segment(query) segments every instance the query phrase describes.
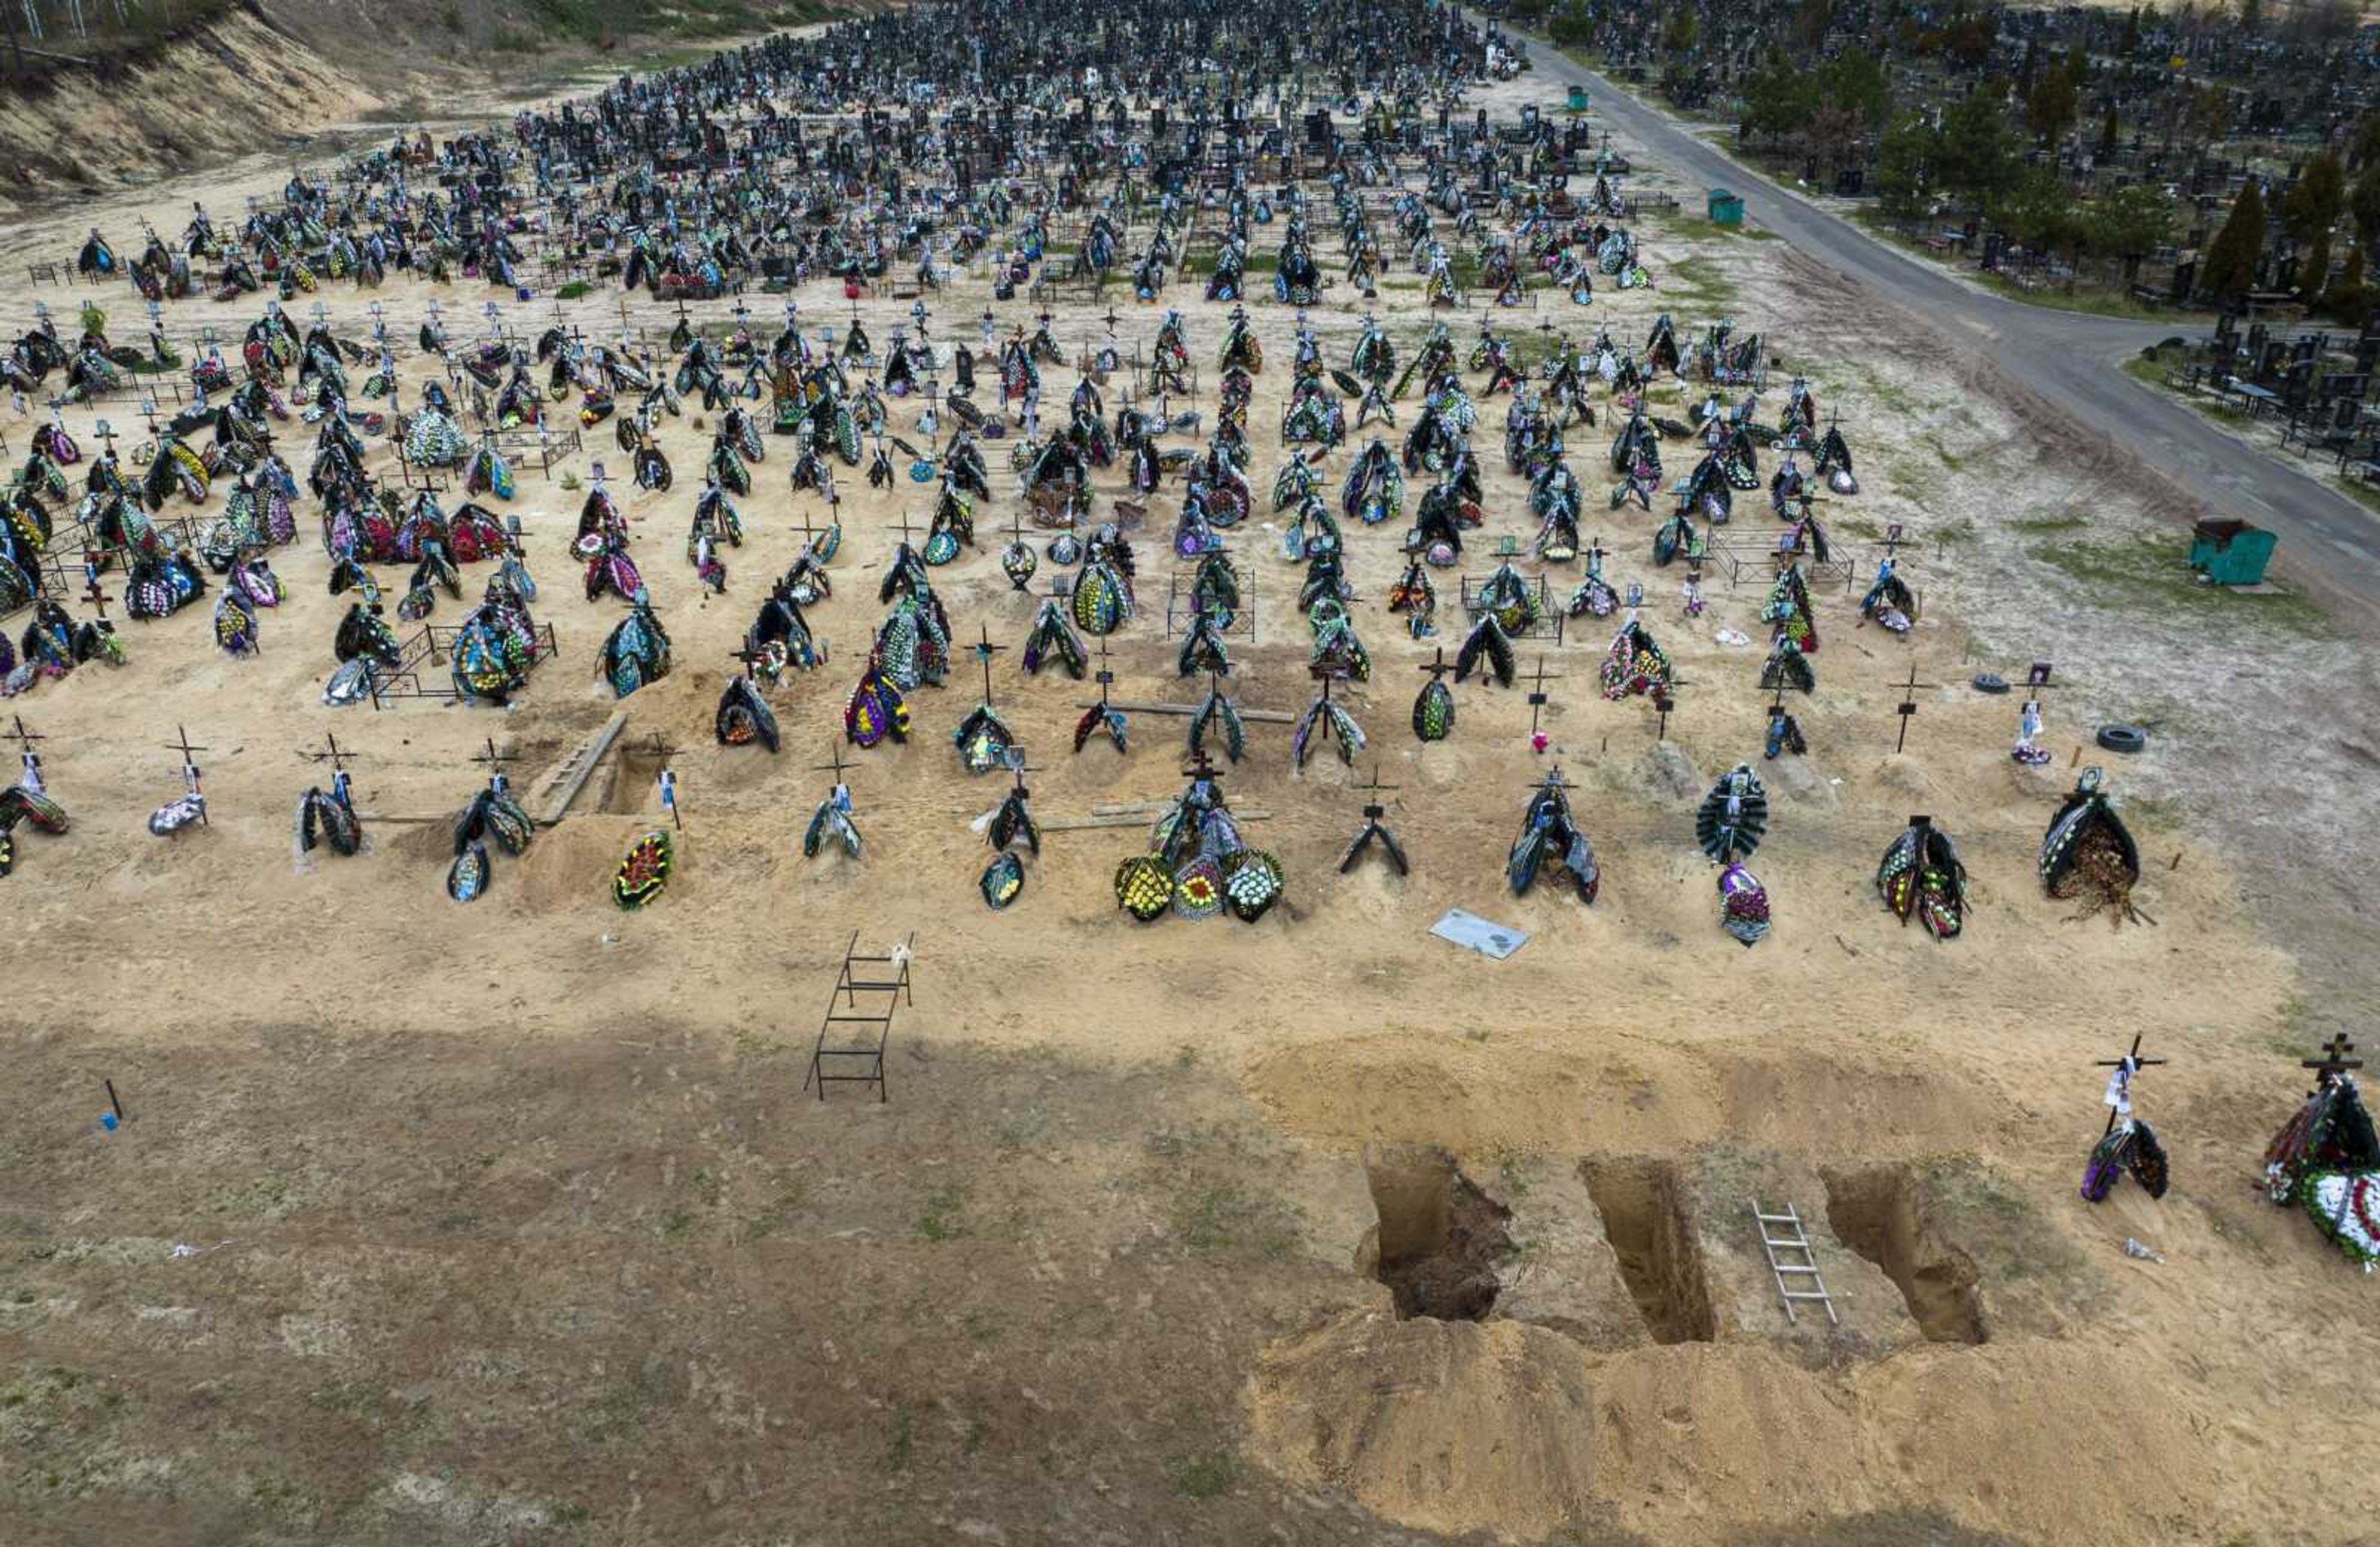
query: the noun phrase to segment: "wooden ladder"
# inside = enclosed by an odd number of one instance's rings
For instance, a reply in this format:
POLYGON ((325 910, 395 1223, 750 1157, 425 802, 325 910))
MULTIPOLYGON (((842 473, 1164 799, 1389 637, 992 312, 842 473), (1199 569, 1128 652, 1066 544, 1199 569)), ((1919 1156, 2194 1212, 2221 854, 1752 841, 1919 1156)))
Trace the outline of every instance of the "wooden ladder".
POLYGON ((628 716, 625 708, 615 711, 601 727, 581 743, 565 761, 555 767, 539 786, 538 796, 541 803, 536 820, 547 827, 558 822, 625 728, 628 716))
POLYGON ((1822 1305, 1831 1324, 1841 1325, 1815 1261, 1815 1251, 1808 1241, 1794 1206, 1789 1203, 1781 1214, 1765 1212, 1755 1198, 1752 1211, 1790 1323, 1798 1324, 1795 1301, 1816 1301, 1822 1305), (1794 1261, 1789 1256, 1780 1258, 1780 1253, 1798 1253, 1801 1261, 1794 1261), (1805 1281, 1811 1287, 1794 1288, 1795 1281, 1805 1281), (1771 1234, 1776 1229, 1788 1234, 1771 1234))

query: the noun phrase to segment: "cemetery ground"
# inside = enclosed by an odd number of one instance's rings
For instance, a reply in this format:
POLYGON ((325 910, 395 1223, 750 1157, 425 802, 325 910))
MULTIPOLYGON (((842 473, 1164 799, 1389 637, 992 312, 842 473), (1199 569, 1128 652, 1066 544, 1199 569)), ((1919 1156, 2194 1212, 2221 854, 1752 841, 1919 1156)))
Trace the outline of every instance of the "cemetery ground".
MULTIPOLYGON (((700 604, 680 542, 707 432, 685 418, 662 440, 679 488, 646 495, 613 481, 675 646, 674 671, 616 707, 592 662, 615 608, 587 605, 565 552, 582 493, 522 469, 518 499, 557 657, 513 711, 321 707, 337 601, 310 541, 278 555, 291 599, 233 662, 189 619, 128 626, 131 665, 82 671, 8 706, 43 737, 67 839, 32 841, 6 886, 23 946, 0 1044, 0 1504, 7 1536, 59 1542, 2336 1542, 2360 1520, 2371 1285, 2258 1189, 2259 1153, 2302 1091, 2297 1058, 2371 1000, 2368 930, 2356 912, 2377 803, 2369 643, 2328 620, 2282 553, 2276 594, 2197 586, 2182 564, 2195 501, 2123 447, 2071 431, 1943 327, 1880 306, 1786 245, 1645 224, 1659 292, 1543 297, 1494 323, 1532 339, 1548 321, 1637 342, 1670 310, 1682 337, 1729 313, 1806 376, 1861 460, 1862 493, 1820 508, 1859 566, 1822 597, 1808 758, 1761 764, 1758 651, 1718 643, 1725 627, 1757 637, 1765 566, 1688 621, 1647 554, 1653 518, 1590 511, 1611 580, 1642 583, 1686 686, 1666 727, 1595 693, 1608 623, 1572 619, 1548 671, 1550 748, 1530 750, 1518 690, 1461 688, 1452 738, 1405 735, 1427 647, 1404 640, 1381 599, 1399 566, 1390 533, 1349 531, 1358 625, 1375 677, 1346 691, 1372 740, 1354 770, 1325 752, 1294 775, 1281 725, 1253 724, 1223 787, 1280 856, 1286 903, 1256 927, 1135 924, 1111 906, 1114 864, 1142 843, 1136 827, 1059 829, 1097 808, 1178 792, 1182 721, 1131 714, 1131 753, 1067 739, 1092 686, 992 662, 994 699, 1034 761, 1035 810, 1049 830, 1017 904, 986 910, 973 890, 996 800, 955 767, 947 731, 981 686, 963 652, 906 745, 853 755, 860 864, 797 856, 877 609, 875 586, 905 512, 921 530, 929 495, 845 477, 827 664, 774 698, 783 755, 714 746, 708 729, 744 626, 816 499, 784 495, 779 446, 758 468, 728 593, 700 604), (444 820, 498 748, 532 791, 615 707, 621 747, 487 898, 458 910, 443 897, 444 820), (822 1104, 800 1088, 845 940, 915 940, 916 1005, 895 1026, 888 1102, 843 1090, 822 1104), (2075 919, 2040 893, 2034 855, 2077 763, 2107 762, 2147 873, 2135 896, 2152 924, 2075 919), (1716 928, 1693 805, 1748 759, 1769 783, 1775 933, 1750 952, 1716 928), (2100 1071, 2137 1031, 2160 1066, 2138 1089, 2175 1162, 2164 1201, 2075 1198, 2100 1071), (1876 903, 1872 876, 1911 813, 1927 811, 1961 840, 1977 906, 1961 940, 1938 946, 1876 903), (1559 761, 1605 876, 1602 898, 1512 896, 1501 880, 1528 786, 1559 761), (371 852, 289 869, 289 807, 328 731, 354 751, 371 852), (1749 1217, 1791 1203, 1807 1222, 1841 1325, 1787 1323, 1749 1217), (681 867, 662 901, 623 915, 606 883, 622 847, 661 820, 653 774, 681 781, 681 867), (2054 662, 2047 770, 2011 763, 2015 705, 1971 691, 1977 672, 2054 662), (1852 626, 1887 526, 1924 598, 1906 643, 1852 626), (1413 871, 1334 870, 1376 763, 1413 871), (141 815, 177 786, 177 724, 206 748, 211 827, 161 842, 141 815), (1499 964, 1427 937, 1450 906, 1532 936, 1499 964), (1400 1319, 1414 1285, 1456 1285, 1485 1320, 1400 1319), (2112 720, 2145 725, 2148 749, 2116 760, 2089 744, 2112 720), (93 1123, 112 1078, 131 1120, 112 1135, 93 1123)), ((1234 535, 1256 608, 1229 688, 1243 707, 1294 713, 1311 698, 1277 530, 1234 535)), ((978 548, 935 575, 960 645, 1030 626, 994 558, 1017 507, 995 442, 978 548)), ((1111 641, 1118 698, 1184 702, 1163 637, 1171 500, 1138 532, 1140 612, 1111 641)), ((1291 314, 1256 302, 1268 364, 1249 420, 1261 508, 1290 356, 1291 314)), ((1530 534, 1484 403, 1488 518, 1460 572, 1484 574, 1497 537, 1530 534)), ((194 196, 185 184, 16 236, 48 254, 194 196)), ((1169 294, 1186 317, 1208 413, 1226 307, 1169 294)), ((1427 328, 1417 279, 1398 274, 1377 308, 1407 359, 1427 328)), ((974 336, 980 280, 932 298, 935 337, 974 336)), ((1338 364, 1363 309, 1342 284, 1315 311, 1338 364)), ((1107 300, 1053 308, 1069 355, 1098 343, 1107 300)), ((591 335, 621 326, 616 291, 561 304, 591 335)), ((407 280, 379 293, 409 338, 432 291, 407 280)), ((1610 426, 1572 432, 1572 462, 1592 484, 1610 426)), ((1127 350, 1159 322, 1112 287, 1127 350)), ((839 333, 851 310, 824 286, 798 298, 839 333)), ((1730 537, 1773 542, 1774 523, 1747 498, 1730 537)), ((861 310, 880 350, 906 303, 861 310)), ((1441 580, 1441 640, 1463 628, 1451 574, 1441 580)), ((363 301, 323 297, 342 329, 361 333, 363 301)), ((674 311, 632 301, 628 325, 666 329, 674 311)), ((550 299, 504 308, 529 336, 550 299)))

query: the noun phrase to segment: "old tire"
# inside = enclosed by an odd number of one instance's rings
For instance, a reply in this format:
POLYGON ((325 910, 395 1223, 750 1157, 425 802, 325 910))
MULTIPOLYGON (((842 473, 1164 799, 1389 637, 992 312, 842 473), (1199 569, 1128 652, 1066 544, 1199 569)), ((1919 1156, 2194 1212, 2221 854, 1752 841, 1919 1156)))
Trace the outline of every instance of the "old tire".
POLYGON ((2145 731, 2138 727, 2125 725, 2110 725, 2100 727, 2095 737, 2098 747, 2125 756, 2137 754, 2144 749, 2147 737, 2145 731))

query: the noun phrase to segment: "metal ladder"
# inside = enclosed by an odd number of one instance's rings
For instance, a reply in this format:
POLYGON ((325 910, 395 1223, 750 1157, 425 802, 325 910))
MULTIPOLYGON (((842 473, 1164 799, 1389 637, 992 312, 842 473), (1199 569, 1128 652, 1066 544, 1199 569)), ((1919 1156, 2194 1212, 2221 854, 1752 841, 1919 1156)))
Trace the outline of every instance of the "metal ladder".
POLYGON ((1808 1241, 1795 1208, 1789 1203, 1782 1214, 1765 1212, 1755 1198, 1752 1209, 1789 1322, 1798 1324, 1795 1301, 1815 1301, 1823 1305, 1831 1324, 1841 1324, 1815 1262, 1815 1251, 1808 1241), (1806 1280, 1812 1288, 1795 1288, 1790 1280, 1806 1280), (1802 1261, 1780 1260, 1780 1253, 1799 1253, 1802 1261), (1773 1228, 1779 1228, 1791 1234, 1771 1234, 1773 1228))

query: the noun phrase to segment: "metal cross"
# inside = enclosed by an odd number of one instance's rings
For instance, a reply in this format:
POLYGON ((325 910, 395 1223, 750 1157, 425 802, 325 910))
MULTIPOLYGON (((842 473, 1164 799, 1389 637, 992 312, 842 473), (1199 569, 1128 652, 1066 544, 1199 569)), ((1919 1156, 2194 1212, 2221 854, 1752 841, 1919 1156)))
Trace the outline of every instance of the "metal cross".
POLYGON ((6 735, 19 743, 26 777, 23 782, 28 787, 38 791, 41 786, 40 770, 42 760, 32 744, 47 738, 44 735, 30 732, 21 720, 21 715, 14 716, 14 729, 6 735))
POLYGON ((503 770, 504 765, 518 760, 516 754, 499 754, 492 737, 486 739, 486 749, 483 753, 475 755, 471 761, 486 764, 490 768, 490 788, 502 792, 504 786, 505 779, 503 770))
POLYGON ((1538 734, 1541 712, 1548 705, 1548 696, 1544 689, 1544 684, 1548 681, 1562 679, 1562 674, 1548 674, 1545 669, 1545 659, 1541 654, 1537 660, 1535 674, 1530 679, 1534 688, 1526 697, 1532 710, 1531 732, 1533 738, 1538 734))
POLYGON ((2362 1060, 2349 1057, 2355 1050, 2355 1044, 2343 1033, 2336 1033, 2324 1048, 2322 1057, 2301 1060, 2301 1066, 2316 1070, 2319 1083, 2325 1085, 2346 1071, 2362 1067, 2362 1060))
POLYGON ((1900 728, 1895 749, 1897 755, 1904 749, 1909 720, 1918 712, 1919 707, 1913 697, 1914 691, 1920 688, 1933 689, 1937 685, 1921 683, 1917 680, 1916 665, 1912 662, 1907 682, 1903 684, 1904 691, 1910 695, 1898 704, 1895 712, 1900 716, 1900 728))
POLYGON ((316 762, 329 761, 335 774, 344 774, 345 761, 358 755, 350 749, 343 749, 337 744, 334 733, 326 735, 326 749, 322 751, 300 751, 300 756, 316 762))
POLYGON ((847 784, 848 772, 856 772, 860 765, 855 764, 847 765, 843 762, 841 756, 841 741, 831 742, 831 763, 824 765, 812 765, 811 771, 831 771, 834 774, 836 785, 841 786, 847 784))
POLYGON ((676 775, 667 761, 682 749, 669 743, 662 731, 654 730, 645 749, 658 761, 657 781, 663 805, 671 811, 674 827, 679 831, 684 829, 676 789, 676 775))
POLYGON ((1381 783, 1379 764, 1376 761, 1369 782, 1358 782, 1352 784, 1350 787, 1376 797, 1363 808, 1363 813, 1367 819, 1376 821, 1385 814, 1385 808, 1376 798, 1378 792, 1394 791, 1402 787, 1381 783))
POLYGON ((982 664, 984 686, 984 702, 988 708, 992 700, 990 668, 991 658, 994 653, 1010 647, 992 643, 989 639, 988 626, 979 624, 979 642, 972 648, 982 664))
MULTIPOLYGON (((2141 1058, 2139 1054, 2143 1035, 2136 1033, 2130 1053, 2122 1059, 2095 1061, 2095 1066, 2107 1067, 2119 1067, 2128 1061, 2140 1067, 2166 1065, 2169 1061, 2162 1058, 2141 1058)), ((2116 1112, 2111 1106, 2105 1132, 2112 1132, 2116 1122, 2116 1112)))

